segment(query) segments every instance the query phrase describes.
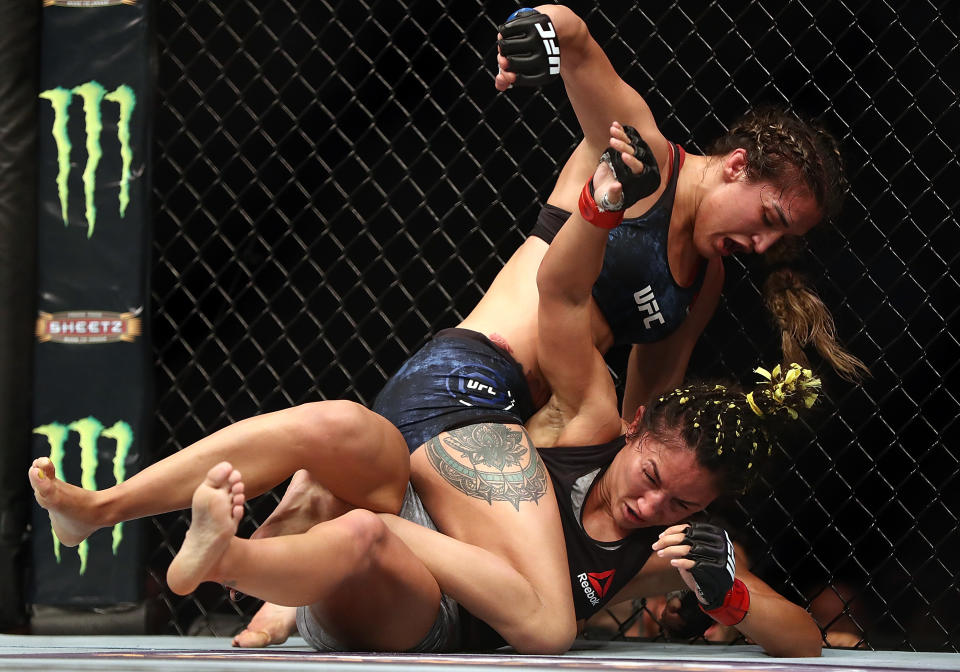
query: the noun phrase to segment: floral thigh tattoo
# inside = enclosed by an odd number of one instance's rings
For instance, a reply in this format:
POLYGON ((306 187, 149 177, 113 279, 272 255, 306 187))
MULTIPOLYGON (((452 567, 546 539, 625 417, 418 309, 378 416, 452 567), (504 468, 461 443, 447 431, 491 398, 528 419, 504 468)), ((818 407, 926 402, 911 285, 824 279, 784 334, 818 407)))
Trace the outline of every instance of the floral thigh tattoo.
POLYGON ((489 502, 508 501, 518 510, 521 501, 537 502, 546 492, 546 472, 544 466, 525 431, 512 429, 502 424, 484 423, 451 430, 431 440, 425 446, 429 462, 446 481, 465 494, 489 502))

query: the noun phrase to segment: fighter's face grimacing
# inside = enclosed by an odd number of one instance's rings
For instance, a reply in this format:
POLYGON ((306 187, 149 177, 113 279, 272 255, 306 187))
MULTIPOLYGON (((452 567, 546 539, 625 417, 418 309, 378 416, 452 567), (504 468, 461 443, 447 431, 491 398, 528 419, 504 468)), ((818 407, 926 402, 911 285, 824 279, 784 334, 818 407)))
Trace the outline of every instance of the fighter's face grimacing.
POLYGON ((649 433, 645 432, 628 442, 618 455, 610 469, 609 498, 614 521, 625 535, 635 528, 670 525, 685 519, 705 507, 719 495, 714 476, 699 463, 695 451, 688 447, 661 441, 649 433))
POLYGON ((720 178, 704 194, 698 206, 693 237, 694 246, 702 257, 709 258, 740 253, 763 253, 784 236, 804 236, 822 219, 823 213, 809 189, 797 180, 785 186, 779 186, 769 181, 752 181, 747 176, 745 151, 735 150, 730 154, 720 159, 720 178))

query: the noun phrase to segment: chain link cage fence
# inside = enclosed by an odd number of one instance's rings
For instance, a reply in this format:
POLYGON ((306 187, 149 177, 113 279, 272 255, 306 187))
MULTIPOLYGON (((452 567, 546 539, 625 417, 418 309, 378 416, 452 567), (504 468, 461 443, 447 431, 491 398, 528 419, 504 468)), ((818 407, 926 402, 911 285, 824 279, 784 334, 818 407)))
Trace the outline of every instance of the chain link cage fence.
MULTIPOLYGON (((503 2, 239 0, 196 3, 164 0, 158 4, 160 102, 156 126, 153 327, 157 374, 158 459, 239 418, 313 400, 347 398, 369 404, 388 376, 436 330, 458 323, 526 234, 580 131, 560 84, 499 94, 493 89, 496 26, 517 6, 503 2)), ((625 79, 645 96, 666 136, 696 153, 750 106, 771 102, 823 120, 843 142, 853 189, 837 226, 808 235, 807 270, 836 317, 841 340, 870 366, 872 377, 854 386, 825 373, 826 401, 807 426, 784 445, 777 470, 752 494, 724 513, 748 549, 754 571, 792 600, 814 609, 824 629, 849 631, 867 647, 960 651, 957 415, 960 347, 951 326, 958 319, 958 139, 960 135, 958 31, 960 4, 934 1, 786 0, 779 2, 572 3, 625 79)), ((760 309, 761 260, 732 260, 724 300, 693 357, 690 373, 748 379, 753 366, 777 359, 779 341, 760 309)), ((216 585, 183 599, 166 591, 162 576, 189 522, 185 514, 156 517, 150 567, 165 632, 226 635, 260 606, 251 599, 232 604, 216 585)), ((641 603, 595 627, 600 637, 646 636, 658 609, 641 603)), ((270 494, 251 502, 240 534, 251 533, 278 500, 270 494)), ((613 352, 610 369, 621 371, 626 353, 613 352)))

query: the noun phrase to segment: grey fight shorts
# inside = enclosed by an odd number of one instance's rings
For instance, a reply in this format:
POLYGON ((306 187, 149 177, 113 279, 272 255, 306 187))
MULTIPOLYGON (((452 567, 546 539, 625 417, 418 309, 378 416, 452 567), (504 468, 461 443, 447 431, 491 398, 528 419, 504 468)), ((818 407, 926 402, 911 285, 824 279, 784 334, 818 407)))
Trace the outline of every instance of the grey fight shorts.
MULTIPOLYGON (((407 651, 415 653, 435 653, 455 651, 460 648, 460 615, 457 603, 447 595, 443 595, 437 617, 431 629, 419 643, 407 651)), ((341 652, 350 650, 330 636, 317 621, 308 607, 298 607, 296 617, 297 625, 301 636, 315 649, 326 652, 341 652)), ((412 486, 408 485, 399 516, 432 530, 437 529, 412 486)), ((398 613, 398 617, 402 617, 402 613, 398 613)))

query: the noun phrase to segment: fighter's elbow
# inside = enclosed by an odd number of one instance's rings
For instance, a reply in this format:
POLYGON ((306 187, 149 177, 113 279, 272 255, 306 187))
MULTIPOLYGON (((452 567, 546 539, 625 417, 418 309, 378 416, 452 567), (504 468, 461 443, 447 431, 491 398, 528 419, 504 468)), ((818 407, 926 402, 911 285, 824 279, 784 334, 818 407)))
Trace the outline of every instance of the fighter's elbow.
POLYGON ((776 641, 762 644, 764 651, 772 657, 785 658, 795 658, 818 657, 822 655, 823 641, 819 630, 815 625, 812 632, 809 628, 804 628, 802 633, 795 631, 789 632, 785 630, 787 636, 776 641))
POLYGON ((780 651, 774 648, 767 650, 768 654, 774 657, 793 658, 820 657, 822 654, 822 644, 819 640, 815 642, 796 642, 780 651))
POLYGON ((564 272, 563 266, 554 259, 553 249, 548 251, 538 269, 536 277, 540 309, 549 312, 553 306, 560 307, 570 302, 570 293, 565 284, 570 275, 564 272))

